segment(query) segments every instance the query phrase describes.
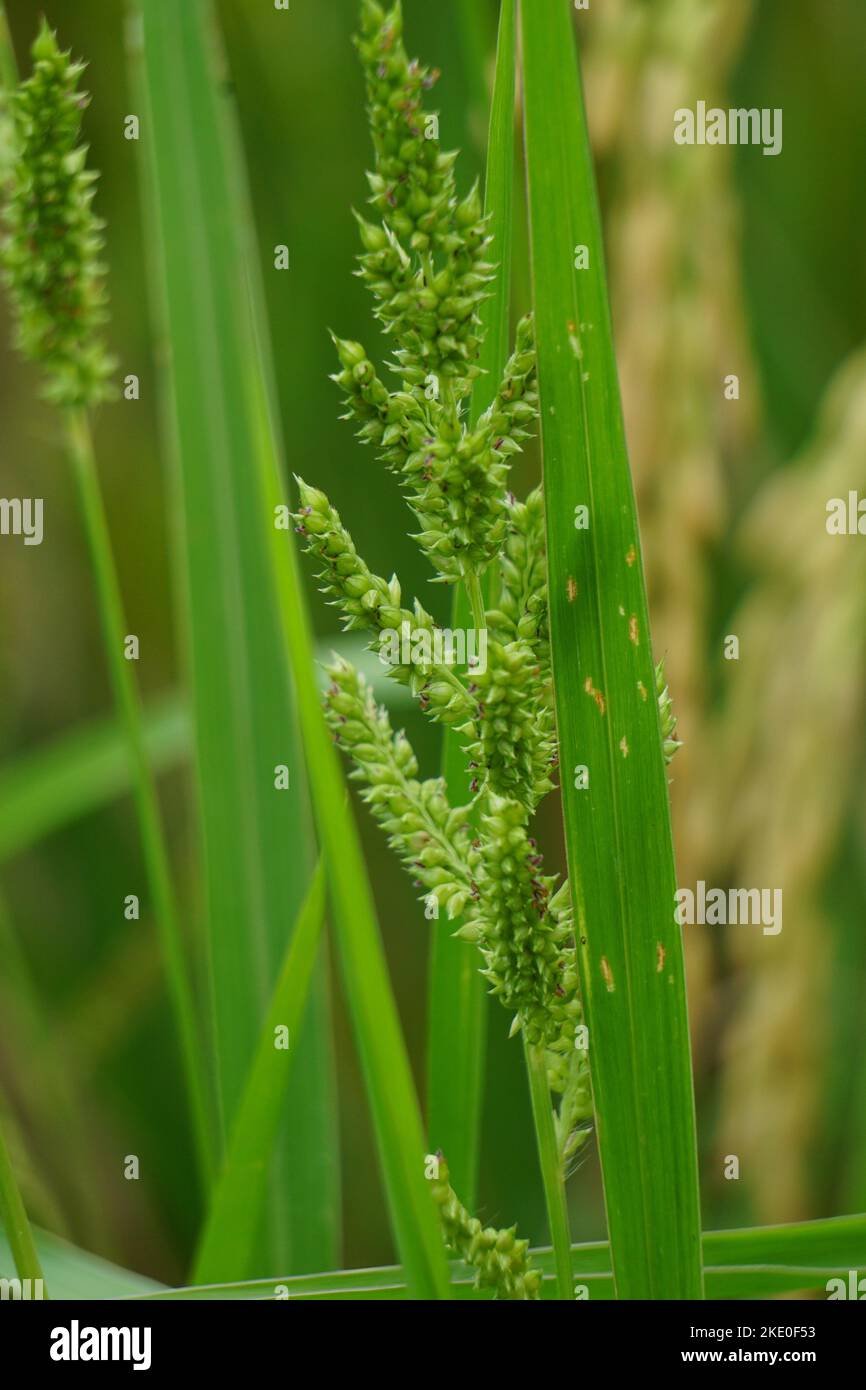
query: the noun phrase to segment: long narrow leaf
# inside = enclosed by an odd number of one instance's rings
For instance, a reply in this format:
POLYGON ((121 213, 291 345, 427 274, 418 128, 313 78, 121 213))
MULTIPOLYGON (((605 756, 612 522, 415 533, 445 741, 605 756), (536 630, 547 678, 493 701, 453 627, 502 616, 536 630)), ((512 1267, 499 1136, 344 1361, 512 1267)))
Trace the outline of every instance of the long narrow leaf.
POLYGON ((568 858, 607 1213, 617 1291, 621 1298, 692 1298, 701 1296, 700 1230, 695 1128, 681 933, 674 920, 675 876, 668 801, 636 511, 626 451, 605 277, 600 217, 567 0, 532 0, 522 6, 526 151, 531 224, 531 254, 539 363, 554 677, 568 858))
MULTIPOLYGON (((11 859, 71 823, 129 793, 132 779, 125 738, 112 718, 84 724, 0 766, 0 862, 11 859)), ((174 693, 157 698, 144 711, 143 729, 146 751, 154 774, 163 774, 187 763, 193 745, 190 718, 181 696, 174 693)), ((356 635, 334 637, 316 647, 318 660, 327 661, 334 649, 361 670, 378 700, 395 710, 411 703, 411 692, 387 678, 379 660, 356 635)), ((328 679, 320 672, 322 685, 328 679)))
POLYGON ((14 1264, 17 1277, 23 1280, 43 1280, 43 1275, 32 1232, 4 1135, 2 1110, 0 1110, 0 1225, 4 1232, 14 1264))
MULTIPOLYGON (((322 716, 313 661, 313 646, 291 538, 274 526, 274 518, 286 504, 273 411, 272 376, 257 272, 253 270, 245 290, 254 314, 224 384, 250 427, 236 458, 248 482, 257 479, 256 513, 250 524, 270 560, 268 584, 275 581, 282 634, 296 684, 298 710, 318 825, 330 877, 330 892, 348 996, 372 1110, 395 1236, 416 1297, 447 1296, 446 1264, 435 1209, 424 1176, 424 1146, 418 1105, 377 927, 371 891, 338 760, 322 716)), ((173 160, 162 160, 163 208, 174 238, 187 250, 172 279, 179 333, 187 334, 186 360, 191 374, 200 370, 180 304, 202 274, 196 241, 186 219, 193 216, 212 257, 220 239, 230 238, 210 288, 218 303, 235 286, 244 286, 243 266, 248 263, 248 220, 231 221, 231 210, 247 207, 246 193, 236 157, 231 178, 220 155, 236 138, 224 124, 225 113, 214 100, 210 73, 201 71, 210 45, 202 0, 178 7, 161 0, 144 0, 145 39, 160 57, 151 77, 162 103, 173 160), (187 82, 197 86, 197 126, 192 127, 187 82), (161 84, 165 73, 172 78, 169 92, 161 84), (190 144, 198 157, 189 159, 190 144)), ((230 319, 234 330, 246 316, 234 302, 230 319)), ((199 332, 211 341, 215 326, 204 320, 199 332)), ((324 1101, 325 1114, 333 1115, 334 1105, 324 1101)), ((203 593, 205 622, 210 605, 203 593)), ((199 407, 214 399, 206 393, 199 407)), ((273 665, 276 648, 266 658, 273 665)))
MULTIPOLYGON (((866 1266, 866 1214, 789 1225, 704 1233, 702 1244, 708 1297, 729 1299, 762 1298, 785 1293, 826 1290, 827 1280, 866 1266)), ((307 1299, 400 1300, 408 1295, 402 1269, 394 1266, 228 1285, 156 1291, 143 1297, 170 1300, 274 1298, 277 1284, 284 1286, 276 1296, 307 1299)), ((585 1285, 590 1301, 614 1297, 609 1246, 605 1241, 572 1245, 575 1285, 585 1285)), ((491 1296, 472 1287, 473 1272, 458 1260, 449 1266, 453 1298, 476 1299, 491 1296)), ((544 1272, 543 1298, 557 1299, 553 1252, 549 1249, 532 1250, 532 1260, 544 1272)))
MULTIPOLYGON (((477 960, 443 923, 432 937, 428 1057, 428 1102, 430 1142, 445 1153, 454 1185, 470 1208, 476 1204, 482 1097, 488 1003, 477 960)), ((488 403, 508 356, 514 159, 516 0, 502 0, 489 134, 485 192, 485 206, 493 239, 491 257, 500 266, 493 293, 482 307, 481 316, 486 332, 479 364, 484 372, 473 392, 471 410, 476 421, 488 403)), ((455 735, 445 731, 442 769, 453 805, 467 802, 471 794, 465 756, 455 735)), ((469 600, 461 588, 455 596, 451 627, 459 630, 472 622, 469 600)), ((472 23, 463 5, 463 23, 472 23)))
MULTIPOLYGON (((268 552, 262 499, 253 462, 259 446, 258 423, 247 379, 255 342, 242 275, 243 233, 220 70, 209 8, 203 0, 177 5, 160 0, 142 0, 140 83, 155 287, 171 355, 171 421, 177 456, 178 539, 191 677, 196 769, 207 883, 207 922, 216 1042, 218 1087, 226 1129, 237 1110, 291 923, 296 919, 309 874, 312 847, 303 764, 268 552)), ((278 1162, 267 1225, 270 1264, 277 1251, 295 1268, 325 1267, 335 1256, 337 1243, 335 1110, 324 973, 319 974, 288 1102, 292 1130, 278 1162)))
MULTIPOLYGON (((47 1289, 54 1300, 76 1299, 89 1300, 103 1300, 139 1296, 165 1291, 165 1286, 150 1278, 124 1269, 69 1243, 50 1233, 36 1229, 34 1237, 47 1289)), ((0 1229, 0 1278, 9 1278, 14 1272, 14 1262, 7 1238, 0 1229)))
MULTIPOLYGON (((330 899, 344 979, 377 1140, 391 1222, 414 1298, 448 1297, 445 1251, 422 1165, 423 1133, 418 1102, 378 928, 373 894, 338 757, 323 717, 314 662, 315 650, 294 547, 284 533, 270 525, 271 559, 278 594, 283 635, 296 683, 300 723, 307 757, 318 831, 328 866, 330 899)), ((250 391, 256 397, 260 439, 257 463, 268 517, 285 508, 286 496, 275 443, 276 388, 270 364, 266 317, 258 275, 251 275, 250 288, 254 309, 258 352, 250 377, 250 391)))
POLYGON ((325 876, 321 861, 296 923, 261 1034, 250 1073, 233 1124, 227 1152, 197 1255, 192 1278, 198 1284, 233 1277, 232 1271, 248 1268, 266 1199, 268 1164, 279 1127, 280 1117, 317 954, 325 906, 325 876))
MULTIPOLYGON (((272 530, 273 561, 278 583, 283 631, 297 681, 298 705, 319 832, 329 870, 329 890, 347 994, 377 1139, 393 1230, 413 1298, 447 1297, 447 1267, 437 1218, 424 1175, 421 1116, 378 928, 372 892, 337 755, 323 719, 313 665, 313 647, 308 616, 303 605, 295 551, 286 539, 272 530)), ((275 459, 262 475, 271 514, 285 502, 275 459)))
MULTIPOLYGON (((124 736, 112 719, 80 727, 0 768, 0 862, 10 859, 59 829, 129 792, 131 784, 130 762, 124 736)), ((144 725, 145 748, 155 774, 177 766, 188 753, 190 740, 188 717, 178 697, 172 696, 152 706, 145 714, 144 725)))

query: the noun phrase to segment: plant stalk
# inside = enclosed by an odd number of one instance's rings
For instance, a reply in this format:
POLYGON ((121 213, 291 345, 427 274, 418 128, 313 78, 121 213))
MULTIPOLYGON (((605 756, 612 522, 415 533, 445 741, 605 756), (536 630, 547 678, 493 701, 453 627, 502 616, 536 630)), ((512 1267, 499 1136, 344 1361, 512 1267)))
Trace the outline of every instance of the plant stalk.
POLYGON ((474 623, 479 634, 484 628, 486 619, 484 599, 480 580, 474 571, 466 570, 464 574, 464 581, 473 616, 474 623))
POLYGON ((120 588, 96 465, 89 419, 84 410, 69 410, 66 414, 69 445, 94 572, 110 677, 117 709, 124 729, 133 775, 133 793, 141 833, 143 853, 174 1011, 190 1104, 197 1161, 204 1192, 210 1187, 213 1175, 213 1139, 196 1012, 186 967, 170 867, 156 791, 146 752, 138 693, 123 647, 127 631, 120 588))
POLYGON ((28 1218, 15 1177, 2 1126, 0 1122, 0 1216, 13 1256, 18 1277, 22 1280, 42 1280, 44 1289, 44 1278, 28 1218))
POLYGON ((529 1044, 524 1037, 524 1050, 547 1215, 553 1249, 559 1300, 572 1301, 574 1297, 574 1286, 568 1216, 563 1168, 560 1160, 550 1096, 544 1048, 542 1044, 529 1044))

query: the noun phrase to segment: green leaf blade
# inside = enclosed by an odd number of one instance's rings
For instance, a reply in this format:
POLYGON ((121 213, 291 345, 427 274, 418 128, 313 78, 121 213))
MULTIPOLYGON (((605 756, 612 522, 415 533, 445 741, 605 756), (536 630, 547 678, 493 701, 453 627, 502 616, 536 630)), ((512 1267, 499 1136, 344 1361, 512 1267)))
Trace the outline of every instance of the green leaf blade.
MULTIPOLYGON (((432 932, 428 1053, 428 1101, 430 1142, 445 1153, 456 1190, 469 1208, 475 1207, 477 1194, 488 1001, 476 954, 451 935, 459 924, 441 924, 432 932)), ((509 321, 514 165, 516 0, 502 0, 490 118, 485 193, 485 212, 489 215, 492 240, 490 258, 500 267, 489 298, 482 304, 481 317, 486 332, 479 360, 483 373, 472 392, 471 417, 476 421, 493 394, 509 354, 509 321)), ((452 804, 464 804, 471 796, 465 755, 455 734, 446 730, 443 742, 442 770, 452 804)), ((470 604, 461 586, 455 594, 451 627, 457 631, 472 624, 470 604)), ((465 24, 472 24, 467 8, 463 6, 465 24)), ((477 68, 478 54, 473 52, 473 70, 477 68)), ((477 39, 477 15, 473 32, 477 39)))
MULTIPOLYGON (((0 766, 0 862, 8 861, 67 825, 129 792, 133 780, 127 746, 122 732, 113 719, 84 724, 0 766)), ((187 756, 190 742, 189 720, 179 699, 173 695, 156 701, 144 711, 143 736, 152 771, 156 774, 174 767, 187 756)))
MULTIPOLYGON (((825 1291, 828 1278, 846 1278, 848 1270, 866 1267, 866 1213, 787 1225, 704 1233, 702 1244, 708 1296, 720 1299, 765 1298, 784 1293, 825 1291)), ((407 1298, 405 1276, 399 1265, 228 1285, 157 1290, 139 1295, 145 1299, 180 1301, 223 1298, 254 1299, 273 1297, 276 1282, 285 1283, 290 1299, 389 1301, 407 1298)), ((571 1248, 576 1284, 585 1284, 591 1301, 610 1299, 615 1295, 608 1242, 575 1243, 571 1248)), ((473 1288, 474 1273, 458 1260, 450 1264, 452 1298, 471 1300, 490 1298, 490 1291, 473 1288)), ((553 1250, 532 1249, 532 1260, 543 1272, 542 1298, 552 1300, 558 1299, 553 1250)))
POLYGON ((0 1227, 5 1233, 14 1263, 17 1277, 22 1280, 41 1281, 44 1277, 32 1231, 7 1146, 0 1112, 0 1227))
MULTIPOLYGON (((171 354, 171 430, 176 446, 179 559, 191 677, 196 777, 206 877, 208 938, 218 1089, 226 1129, 236 1113, 291 923, 298 913, 312 862, 313 844, 306 799, 304 765, 269 556, 269 523, 253 463, 261 444, 257 404, 249 389, 249 362, 255 358, 255 334, 244 277, 246 194, 237 164, 211 8, 201 0, 180 7, 142 0, 140 73, 149 179, 145 189, 155 247, 154 279, 171 354), (276 787, 277 768, 288 768, 288 787, 276 787)), ((281 1142, 267 1224, 268 1266, 278 1253, 295 1267, 326 1267, 338 1254, 338 1180, 333 1075, 324 969, 320 968, 300 1047, 303 1056, 295 1077, 316 1073, 317 1083, 303 1100, 290 1089, 288 1108, 295 1117, 281 1142)))
POLYGON ((627 459, 605 279, 600 219, 568 5, 556 0, 522 6, 526 141, 543 444, 554 674, 567 843, 583 1001, 590 1032, 590 1059, 609 1229, 619 1297, 693 1298, 702 1296, 696 1143, 681 933, 674 920, 675 873, 636 513, 627 459), (573 769, 588 767, 589 788, 576 789, 573 769), (589 268, 577 268, 578 247, 587 247, 589 268))
POLYGON ((259 1223, 266 1204, 268 1163, 277 1135, 291 1067, 296 1064, 293 1054, 307 1002, 317 954, 325 907, 325 875, 320 861, 294 928, 233 1125, 227 1152, 198 1251, 192 1276, 195 1283, 207 1284, 226 1277, 225 1271, 250 1267, 259 1223), (275 1043, 276 1031, 287 1029, 287 1046, 279 1049, 275 1043))
MULTIPOLYGON (((104 1300, 145 1296, 171 1291, 157 1281, 122 1268, 45 1231, 35 1229, 34 1236, 48 1292, 53 1300, 104 1300)), ((8 1278, 13 1273, 14 1264, 10 1247, 4 1232, 0 1228, 0 1278, 8 1278)))

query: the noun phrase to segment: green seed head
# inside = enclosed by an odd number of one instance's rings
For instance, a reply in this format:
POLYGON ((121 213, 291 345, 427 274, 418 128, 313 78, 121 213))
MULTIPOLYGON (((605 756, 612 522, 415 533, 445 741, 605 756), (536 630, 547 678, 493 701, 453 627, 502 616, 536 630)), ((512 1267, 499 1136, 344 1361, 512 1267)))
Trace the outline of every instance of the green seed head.
POLYGON ((524 503, 509 498, 507 535, 499 563, 499 590, 496 610, 487 614, 487 621, 497 639, 504 644, 520 639, 531 646, 538 662, 542 684, 549 688, 550 668, 545 521, 542 488, 538 487, 531 492, 524 503))
POLYGON ((340 658, 326 668, 329 680, 324 702, 326 718, 336 741, 352 758, 355 766, 352 776, 363 785, 363 795, 376 819, 389 836, 389 843, 409 868, 426 897, 434 896, 450 920, 459 915, 471 896, 472 884, 467 868, 466 841, 469 808, 451 809, 442 779, 417 780, 418 762, 403 732, 393 733, 385 709, 378 707, 366 683, 353 666, 340 658))
POLYGON ((491 795, 486 813, 482 816, 477 861, 474 866, 478 897, 471 917, 481 928, 486 977, 496 998, 515 1016, 514 1032, 522 1028, 531 1043, 543 1042, 555 1051, 567 1052, 573 1045, 576 1025, 581 1019, 571 913, 561 910, 553 896, 555 879, 542 873, 542 859, 528 834, 525 809, 515 801, 491 795))
POLYGON ((677 719, 673 712, 672 701, 667 684, 664 669, 664 662, 662 658, 657 664, 655 670, 656 691, 658 700, 661 733, 665 762, 669 763, 683 743, 675 737, 677 723, 677 719))
POLYGON ((535 1300, 540 1297, 541 1273, 532 1266, 527 1240, 516 1239, 516 1227, 503 1230, 482 1227, 480 1222, 467 1211, 450 1185, 448 1167, 443 1157, 438 1155, 438 1176, 431 1180, 434 1199, 438 1207, 446 1243, 468 1264, 476 1269, 476 1288, 494 1288, 496 1298, 507 1300, 535 1300))
POLYGON ((424 100, 439 74, 408 58, 402 39, 402 11, 399 2, 386 10, 379 4, 362 5, 361 30, 355 41, 364 71, 376 167, 367 177, 379 224, 358 218, 363 248, 359 274, 376 297, 378 318, 397 341, 397 367, 406 382, 420 388, 430 374, 446 380, 458 399, 466 394, 477 371, 476 361, 480 345, 478 309, 494 271, 484 258, 490 240, 477 184, 459 201, 454 178, 455 154, 441 150, 436 112, 424 111, 424 100))
POLYGON ((441 151, 437 114, 424 110, 424 98, 438 75, 408 57, 402 39, 402 11, 399 1, 387 9, 374 1, 361 7, 361 32, 355 40, 365 73, 376 168, 368 176, 378 223, 356 214, 363 248, 358 273, 374 294, 377 317, 397 343, 391 368, 400 378, 400 391, 389 392, 360 344, 335 339, 341 368, 334 378, 345 393, 347 416, 356 419, 360 439, 375 446, 387 466, 399 474, 419 527, 415 537, 444 583, 479 577, 501 551, 508 531, 507 479, 511 461, 538 415, 532 319, 519 324, 516 347, 491 405, 471 431, 460 407, 478 377, 482 330, 479 310, 496 270, 486 259, 490 238, 477 183, 460 199, 454 178, 455 154, 441 151))
MULTIPOLYGON (((335 738, 352 759, 363 796, 424 894, 460 924, 455 934, 480 949, 485 977, 531 1043, 544 1045, 550 1089, 560 1097, 558 1124, 561 1157, 566 1162, 582 1141, 590 1102, 586 1055, 575 1058, 576 1027, 581 1018, 569 893, 544 874, 526 822, 551 788, 557 760, 551 684, 543 497, 539 488, 521 505, 508 494, 508 470, 539 415, 532 317, 522 319, 500 383, 492 383, 488 407, 471 423, 464 401, 474 385, 479 390, 480 308, 496 269, 486 261, 489 234, 477 185, 460 198, 454 176, 455 155, 441 150, 437 117, 422 104, 437 75, 408 58, 403 44, 401 6, 363 0, 358 48, 365 74, 376 167, 369 175, 373 215, 356 215, 362 248, 359 273, 374 295, 376 315, 395 344, 390 366, 399 389, 387 387, 362 342, 334 337, 339 369, 333 375, 360 437, 398 477, 419 526, 414 536, 442 582, 465 581, 477 611, 480 576, 497 564, 496 609, 486 614, 487 658, 463 677, 425 651, 425 641, 442 633, 419 602, 406 609, 396 577, 387 582, 369 570, 325 495, 302 482, 297 527, 317 560, 323 589, 341 612, 345 628, 367 628, 395 678, 411 688, 425 713, 455 728, 474 774, 472 807, 450 808, 442 780, 419 781, 414 755, 402 734, 396 734, 352 667, 332 665, 325 711, 335 738)), ((504 1297, 538 1297, 540 1277, 525 1267, 525 1246, 512 1232, 485 1229, 461 1208, 446 1181, 435 1190, 450 1241, 504 1297)))
POLYGON ((365 629, 373 633, 380 655, 387 660, 391 677, 410 688, 431 715, 447 724, 462 724, 472 719, 475 703, 457 674, 437 659, 436 634, 440 630, 417 600, 411 611, 402 605, 401 587, 395 575, 389 582, 372 572, 357 552, 351 537, 325 494, 298 479, 301 506, 292 516, 308 550, 322 563, 319 576, 322 590, 342 613, 344 630, 365 629))
POLYGON ((500 796, 514 799, 530 812, 553 786, 551 777, 556 761, 553 710, 536 653, 526 641, 519 640, 503 645, 493 640, 488 642, 486 671, 473 675, 473 686, 478 702, 475 721, 477 736, 471 747, 472 758, 486 777, 485 788, 500 796))
POLYGON ((13 129, 17 155, 7 201, 3 262, 17 320, 18 343, 25 356, 41 364, 46 376, 46 396, 64 406, 91 406, 111 394, 109 379, 115 366, 103 343, 100 330, 107 317, 103 267, 100 261, 103 225, 91 211, 97 175, 85 167, 87 146, 79 144, 81 117, 89 98, 77 88, 83 67, 60 50, 53 33, 44 22, 32 49, 34 66, 31 77, 21 85, 12 102, 13 129))

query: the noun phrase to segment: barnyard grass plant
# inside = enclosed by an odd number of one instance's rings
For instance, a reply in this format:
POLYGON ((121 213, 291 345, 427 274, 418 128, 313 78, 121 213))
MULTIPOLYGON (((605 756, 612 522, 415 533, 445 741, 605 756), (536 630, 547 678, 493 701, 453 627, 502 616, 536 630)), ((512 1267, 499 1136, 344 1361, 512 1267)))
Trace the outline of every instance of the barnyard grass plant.
MULTIPOLYGON (((337 338, 337 384, 360 437, 398 478, 419 526, 415 537, 441 584, 464 584, 475 627, 487 640, 487 663, 460 671, 433 658, 435 622, 417 599, 407 607, 399 580, 373 574, 326 495, 300 478, 297 530, 315 560, 321 585, 348 630, 365 629, 386 661, 386 639, 395 632, 405 639, 389 673, 412 690, 422 711, 459 735, 471 776, 472 802, 452 807, 442 778, 419 780, 417 759, 404 733, 395 731, 354 667, 344 659, 330 665, 325 711, 335 739, 352 760, 367 802, 437 918, 466 918, 456 934, 481 952, 480 967, 492 993, 503 1004, 559 1104, 556 1156, 542 1155, 549 1207, 564 1211, 561 1193, 566 1165, 588 1133, 591 1105, 586 1049, 575 1046, 581 1014, 569 888, 547 872, 529 827, 539 803, 553 788, 557 762, 547 621, 543 507, 539 488, 521 503, 509 492, 509 465, 537 419, 538 401, 532 319, 522 319, 501 382, 489 384, 490 401, 473 426, 466 405, 477 380, 483 328, 479 311, 497 270, 488 258, 490 236, 476 185, 458 195, 454 153, 441 149, 437 115, 423 105, 436 75, 408 56, 403 40, 401 8, 364 0, 357 46, 365 74, 375 165, 368 176, 377 222, 357 215, 362 244, 358 273, 373 295, 376 316, 394 348, 389 388, 361 343, 337 338), (481 581, 494 569, 497 608, 484 607, 481 581)), ((562 1223, 563 1275, 567 1281, 567 1227, 562 1223)))
MULTIPOLYGON (((569 1235, 563 1190, 566 1168, 589 1134, 592 1112, 587 1049, 577 1034, 583 1023, 570 886, 547 872, 530 826, 541 800, 553 790, 558 763, 549 636, 544 506, 541 487, 519 502, 508 488, 511 463, 539 417, 533 317, 522 318, 500 382, 478 381, 484 330, 480 309, 497 275, 477 186, 459 195, 455 154, 440 147, 438 115, 424 106, 437 75, 409 56, 403 41, 402 8, 364 0, 357 46, 364 70, 375 163, 368 177, 376 222, 356 213, 362 244, 358 274, 373 294, 375 315, 393 346, 389 386, 360 342, 335 337, 339 368, 334 377, 359 437, 397 477, 419 526, 414 537, 434 569, 433 582, 463 585, 474 625, 487 639, 486 662, 461 670, 434 658, 436 623, 417 598, 407 606, 399 579, 373 574, 327 496, 301 478, 297 530, 316 561, 320 584, 348 630, 366 629, 394 679, 410 687, 424 713, 447 726, 460 742, 471 777, 469 803, 451 805, 443 778, 419 780, 417 759, 403 731, 395 731, 350 662, 332 663, 324 708, 335 739, 351 759, 365 800, 420 889, 429 916, 464 919, 454 935, 481 951, 481 975, 511 1016, 511 1035, 522 1033, 561 1297, 570 1297, 569 1235), (468 408, 471 394, 486 391, 490 401, 474 420, 468 408), (496 599, 485 606, 485 587, 496 599)), ((664 760, 679 746, 661 663, 654 673, 664 760)))
MULTIPOLYGON (((863 1265, 866 1216, 701 1235, 681 943, 674 919, 667 767, 680 743, 663 667, 653 659, 635 511, 621 422, 597 207, 569 4, 502 2, 485 189, 463 187, 429 101, 438 75, 407 55, 400 5, 362 0, 358 44, 374 151, 357 268, 390 352, 335 336, 335 380, 346 416, 407 502, 413 533, 456 632, 473 625, 459 661, 437 617, 395 577, 373 571, 328 496, 302 479, 293 522, 350 639, 316 683, 310 627, 289 526, 268 335, 245 173, 210 0, 133 0, 128 45, 142 113, 143 187, 160 332, 169 346, 170 445, 175 445, 193 717, 169 738, 151 718, 143 727, 121 641, 125 626, 90 441, 90 413, 111 395, 116 368, 104 340, 107 310, 94 180, 81 139, 81 71, 43 24, 35 45, 33 74, 0 109, 0 165, 6 209, 4 261, 22 350, 38 364, 65 431, 82 496, 124 742, 108 729, 117 777, 84 734, 6 770, 0 858, 125 789, 134 788, 190 1080, 190 1112, 202 1157, 204 1210, 186 1289, 162 1288, 30 1229, 4 1136, 16 1126, 0 1135, 0 1273, 14 1260, 21 1278, 46 1276, 53 1295, 191 1298, 679 1298, 711 1296, 746 1297, 825 1287, 827 1274, 863 1265), (524 1057, 552 1249, 530 1251, 526 1234, 476 1213, 483 1027, 469 979, 489 993, 524 1057), (329 1060, 332 1037, 318 949, 328 912, 372 1118, 399 1268, 341 1271, 336 1111, 329 1060), (413 883, 435 940, 426 1136, 340 758, 413 883), (180 946, 152 776, 188 753, 195 768, 214 1032, 198 1027, 180 946), (521 61, 534 311, 509 328, 517 56, 521 61), (597 1129, 610 1242, 571 1245, 564 1178, 597 1129), (395 712, 412 701, 443 737, 443 776, 427 776, 395 712), (568 876, 557 874, 538 848, 537 811, 554 794, 563 799, 568 876), (515 497, 511 464, 539 427, 545 484, 515 497), (272 744, 292 767, 293 810, 273 811, 272 744), (364 641, 389 673, 375 688, 358 667, 364 641), (257 954, 266 946, 272 968, 250 989, 257 954), (288 1165, 279 1132, 286 1125, 297 1142, 288 1165), (24 783, 34 803, 12 828, 24 783), (69 797, 70 759, 82 785, 69 797), (244 678, 225 681, 227 657, 244 678)), ((0 0, 0 80, 15 86, 0 0)))

